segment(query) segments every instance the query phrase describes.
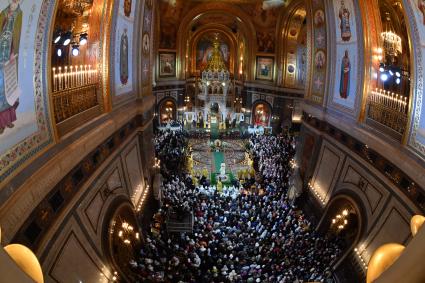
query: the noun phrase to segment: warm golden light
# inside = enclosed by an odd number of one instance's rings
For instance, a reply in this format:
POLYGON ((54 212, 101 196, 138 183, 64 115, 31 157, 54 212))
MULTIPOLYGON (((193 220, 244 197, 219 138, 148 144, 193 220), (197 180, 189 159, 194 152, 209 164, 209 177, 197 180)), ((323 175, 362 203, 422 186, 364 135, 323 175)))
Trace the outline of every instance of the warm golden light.
POLYGON ((368 268, 366 282, 371 283, 376 280, 379 276, 395 262, 405 248, 404 246, 396 243, 390 243, 381 246, 373 253, 368 265, 368 268))
POLYGON ((421 215, 414 215, 411 219, 410 225, 411 229, 412 236, 415 236, 419 230, 423 225, 425 221, 425 217, 421 215))
POLYGON ((43 273, 41 267, 37 258, 31 250, 24 246, 19 244, 11 244, 3 248, 15 262, 22 271, 24 272, 37 283, 41 283, 44 282, 43 273))

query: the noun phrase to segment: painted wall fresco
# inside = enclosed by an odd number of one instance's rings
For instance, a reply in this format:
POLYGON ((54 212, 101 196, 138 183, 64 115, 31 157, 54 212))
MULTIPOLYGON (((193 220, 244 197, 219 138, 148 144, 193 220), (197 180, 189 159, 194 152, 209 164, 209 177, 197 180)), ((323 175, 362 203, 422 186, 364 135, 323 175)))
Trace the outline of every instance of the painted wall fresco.
POLYGON ((16 168, 35 155, 53 141, 48 112, 45 75, 46 65, 46 55, 44 51, 46 47, 46 40, 49 29, 52 10, 52 1, 48 0, 42 1, 9 1, 0 1, 0 182, 13 173, 16 168))
POLYGON ((415 65, 416 71, 416 88, 413 92, 413 99, 412 122, 409 140, 408 139, 408 144, 424 158, 425 158, 425 108, 424 85, 423 87, 424 79, 423 66, 425 66, 425 0, 410 0, 405 1, 404 5, 410 24, 412 28, 411 33, 414 50, 415 65))
POLYGON ((114 95, 118 96, 120 95, 129 93, 133 91, 133 82, 134 78, 133 73, 133 58, 135 57, 133 53, 133 43, 134 39, 133 32, 134 30, 136 9, 138 0, 120 0, 115 11, 116 13, 115 37, 113 50, 114 54, 114 60, 111 62, 114 67, 114 82, 115 90, 114 95))
MULTIPOLYGON (((213 49, 212 43, 216 35, 215 33, 208 33, 201 37, 197 44, 196 51, 196 70, 203 70, 207 65, 209 59, 210 59, 213 49)), ((223 59, 228 69, 229 68, 230 60, 230 44, 228 38, 222 35, 223 34, 218 34, 218 39, 220 43, 220 51, 223 59)))
POLYGON ((284 87, 304 89, 307 73, 307 29, 305 16, 307 15, 304 7, 296 11, 289 21, 289 26, 287 36, 284 40, 286 53, 285 64, 286 68, 283 73, 284 79, 284 87))
POLYGON ((251 4, 239 4, 240 8, 251 17, 257 33, 257 51, 264 53, 275 53, 276 31, 276 26, 279 13, 281 7, 277 6, 278 7, 265 7, 261 1, 251 4))
POLYGON ((313 17, 313 31, 312 54, 312 71, 311 92, 311 100, 316 103, 322 104, 325 90, 326 77, 327 63, 327 48, 326 44, 327 40, 325 7, 323 0, 315 0, 311 2, 311 9, 313 17))
POLYGON ((177 0, 173 3, 169 3, 172 1, 164 0, 159 1, 159 9, 161 17, 160 30, 160 38, 159 49, 176 49, 177 40, 177 34, 179 23, 184 16, 194 5, 189 5, 188 1, 183 1, 177 0))
POLYGON ((359 54, 359 49, 357 35, 356 10, 354 7, 352 0, 339 0, 337 1, 333 1, 333 7, 335 18, 336 52, 335 64, 334 68, 335 72, 335 81, 332 96, 332 102, 344 107, 351 109, 354 109, 356 98, 358 61, 362 54, 359 54))
MULTIPOLYGON (((251 3, 235 4, 252 19, 256 31, 257 45, 257 52, 268 53, 274 53, 276 45, 276 26, 281 6, 269 7, 265 7, 262 1, 254 1, 251 3)), ((182 18, 192 9, 199 5, 206 4, 201 1, 175 0, 162 0, 158 3, 161 16, 160 39, 159 49, 176 49, 176 41, 178 28, 182 18)), ((227 26, 232 29, 237 25, 234 18, 217 13, 211 12, 206 19, 200 19, 197 23, 198 26, 212 22, 218 22, 227 26)))
POLYGON ((142 56, 142 86, 148 86, 151 81, 151 69, 152 71, 151 64, 151 58, 152 42, 151 37, 152 39, 153 22, 152 17, 153 19, 153 0, 145 0, 144 5, 143 20, 141 37, 142 35, 142 46, 138 49, 142 56))

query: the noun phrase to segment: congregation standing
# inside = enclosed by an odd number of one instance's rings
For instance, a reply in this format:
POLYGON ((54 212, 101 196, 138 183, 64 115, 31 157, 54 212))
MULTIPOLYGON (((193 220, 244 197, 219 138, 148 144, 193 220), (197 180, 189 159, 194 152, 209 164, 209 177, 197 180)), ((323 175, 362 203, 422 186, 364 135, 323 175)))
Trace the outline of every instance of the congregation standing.
MULTIPOLYGON (((289 136, 254 136, 249 139, 249 151, 253 159, 257 175, 245 180, 242 185, 231 188, 230 193, 219 193, 205 180, 193 183, 195 177, 183 172, 176 172, 166 177, 164 183, 164 206, 160 209, 165 214, 168 207, 181 214, 194 212, 194 224, 193 233, 169 234, 163 228, 158 235, 145 234, 146 243, 140 252, 140 259, 131 263, 144 282, 277 282, 281 283, 296 282, 333 282, 331 265, 342 252, 338 240, 330 240, 317 234, 312 228, 310 222, 304 217, 303 212, 288 201, 287 194, 291 172, 290 161, 295 153, 295 140, 289 136)), ((176 139, 168 133, 157 139, 163 146, 166 140, 176 139)), ((181 147, 185 142, 181 142, 176 145, 181 147)))

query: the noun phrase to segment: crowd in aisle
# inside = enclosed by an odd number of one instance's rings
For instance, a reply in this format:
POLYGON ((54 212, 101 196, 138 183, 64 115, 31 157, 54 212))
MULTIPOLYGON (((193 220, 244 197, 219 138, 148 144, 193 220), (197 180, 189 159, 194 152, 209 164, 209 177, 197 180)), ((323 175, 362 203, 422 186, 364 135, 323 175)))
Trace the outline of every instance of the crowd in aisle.
POLYGON ((187 140, 187 133, 184 131, 172 131, 168 130, 166 131, 160 131, 154 138, 155 152, 157 157, 160 159, 162 164, 168 164, 169 169, 174 169, 183 163, 186 157, 188 141, 187 140))
MULTIPOLYGON (((248 142, 249 151, 253 158, 256 175, 237 186, 230 187, 225 192, 219 192, 205 180, 195 182, 190 174, 179 172, 165 177, 163 206, 160 211, 164 214, 171 208, 179 213, 194 213, 194 233, 168 234, 164 228, 157 235, 145 234, 145 244, 141 251, 138 261, 131 262, 135 271, 141 275, 143 282, 274 282, 333 282, 331 265, 341 253, 339 239, 329 239, 319 235, 312 229, 311 224, 304 216, 302 211, 289 202, 287 195, 291 170, 290 161, 295 153, 295 140, 289 136, 252 136, 248 142)), ((157 140, 171 139, 168 136, 157 140)), ((175 148, 177 153, 183 150, 175 148)), ((185 144, 180 142, 176 146, 185 144)))

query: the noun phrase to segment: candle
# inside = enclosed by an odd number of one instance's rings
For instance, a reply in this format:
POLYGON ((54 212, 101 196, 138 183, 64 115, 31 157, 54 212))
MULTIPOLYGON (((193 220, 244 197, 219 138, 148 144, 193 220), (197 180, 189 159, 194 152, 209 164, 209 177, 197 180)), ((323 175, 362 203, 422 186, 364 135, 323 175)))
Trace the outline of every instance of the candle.
POLYGON ((53 90, 56 91, 56 78, 57 80, 56 72, 56 68, 54 67, 52 68, 53 74, 53 90))
POLYGON ((394 93, 391 93, 391 108, 394 108, 394 93))
POLYGON ((62 79, 61 71, 61 67, 59 67, 58 70, 59 71, 58 78, 58 90, 62 90, 62 82, 61 77, 62 79))
POLYGON ((388 108, 391 104, 391 102, 390 91, 386 91, 386 104, 388 108))
POLYGON ((407 97, 404 97, 404 101, 405 99, 404 103, 404 107, 403 111, 405 114, 406 110, 407 102, 407 97))
POLYGON ((92 83, 92 74, 91 65, 88 65, 88 83, 92 83))
POLYGON ((68 67, 66 66, 64 66, 63 79, 64 89, 65 91, 68 87, 68 77, 67 79, 68 67))
POLYGON ((83 67, 84 66, 80 65, 80 86, 83 86, 83 67))
POLYGON ((75 85, 74 76, 73 67, 71 64, 70 69, 70 81, 71 87, 72 89, 75 85))
POLYGON ((395 95, 394 98, 393 107, 396 111, 398 107, 398 94, 394 94, 395 95))

